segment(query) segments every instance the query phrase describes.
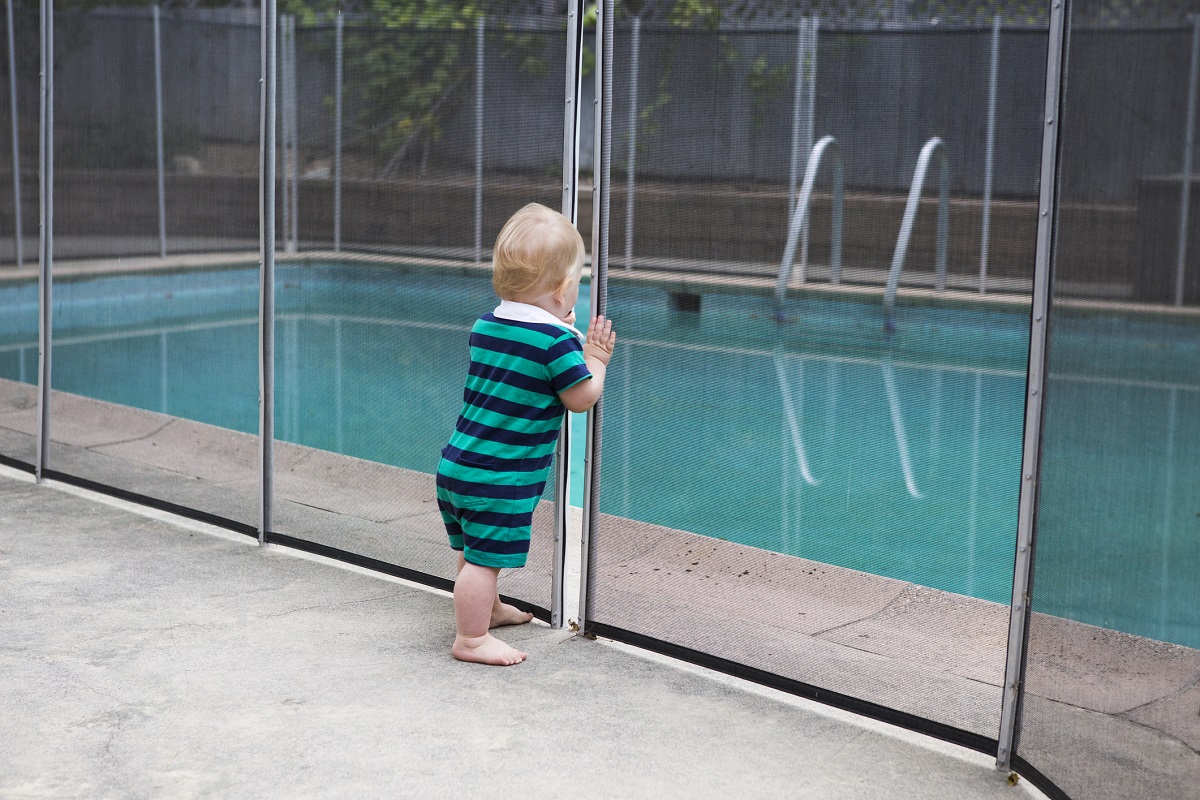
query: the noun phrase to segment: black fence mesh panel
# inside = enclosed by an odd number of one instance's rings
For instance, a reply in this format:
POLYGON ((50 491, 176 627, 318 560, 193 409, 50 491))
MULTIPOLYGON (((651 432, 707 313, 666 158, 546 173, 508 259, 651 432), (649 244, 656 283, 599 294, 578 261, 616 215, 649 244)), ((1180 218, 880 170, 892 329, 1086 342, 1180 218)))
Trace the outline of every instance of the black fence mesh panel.
MULTIPOLYGON (((256 254, 186 257, 170 251, 188 237, 167 236, 167 258, 161 258, 154 92, 153 25, 149 16, 60 14, 56 20, 56 95, 55 248, 51 440, 47 468, 253 527, 258 517, 257 367, 258 277, 256 254), (96 260, 98 256, 152 254, 140 259, 96 260)), ((189 175, 223 133, 217 119, 228 120, 230 136, 237 120, 252 119, 258 81, 256 68, 206 85, 204 97, 194 90, 166 105, 164 140, 177 142, 174 177, 197 180, 166 182, 167 224, 186 218, 205 241, 220 232, 214 218, 244 215, 245 236, 255 235, 254 177, 244 178, 244 195, 229 190, 219 176, 189 175), (173 115, 190 100, 201 107, 199 116, 173 115), (231 198, 235 194, 247 201, 242 212, 231 198)), ((194 70, 213 33, 205 24, 163 22, 163 74, 194 70)))
POLYGON ((1200 774, 1200 691, 1200 608, 1195 601, 1200 569, 1200 328, 1195 287, 1198 256, 1195 187, 1190 219, 1181 220, 1187 98, 1193 54, 1191 29, 1154 32, 1071 32, 1061 145, 1061 196, 1037 521, 1032 610, 1018 753, 1074 798, 1193 797, 1200 774), (1073 258, 1099 245, 1130 270, 1103 301, 1080 302, 1069 297, 1073 258), (1136 188, 1128 186, 1119 221, 1097 194, 1114 189, 1113 166, 1129 159, 1138 163, 1136 188), (1167 64, 1176 77, 1145 96, 1128 93, 1146 72, 1159 73, 1167 64), (1180 236, 1186 236, 1183 285, 1177 283, 1180 236), (1152 129, 1167 146, 1149 152, 1142 144, 1152 129))
MULTIPOLYGON (((750 26, 779 26, 803 17, 818 16, 832 23, 866 29, 905 26, 969 26, 990 25, 997 15, 1008 25, 1046 28, 1049 20, 1048 4, 1041 0, 737 0, 719 3, 679 3, 674 0, 630 0, 618 6, 618 13, 651 21, 686 22, 699 25, 723 23, 750 26)), ((1195 10, 1192 0, 1089 0, 1073 13, 1081 24, 1094 27, 1166 26, 1184 24, 1195 10)))
POLYGON ((14 164, 13 98, 6 41, 0 67, 3 76, 0 93, 4 122, 0 127, 0 457, 31 468, 36 458, 36 387, 38 380, 38 296, 37 279, 39 207, 38 195, 39 99, 39 18, 36 10, 17 6, 14 10, 16 101, 16 140, 19 164, 14 164), (20 265, 15 234, 19 215, 21 228, 20 265), (16 199, 19 186, 20 204, 16 199))
MULTIPOLYGON (((623 262, 626 175, 615 179, 608 309, 621 335, 606 389, 600 523, 595 542, 591 621, 680 645, 989 738, 997 736, 1017 517, 1031 266, 995 247, 995 273, 1025 279, 979 295, 980 222, 992 31, 932 34, 817 32, 814 111, 795 110, 799 32, 678 31, 642 25, 631 270, 623 262), (897 244, 908 186, 924 142, 943 136, 951 165, 949 249, 952 279, 945 291, 906 295, 889 321, 883 310, 883 284, 897 244), (831 164, 819 173, 806 282, 795 279, 781 304, 773 296, 787 233, 793 133, 808 113, 813 122, 802 153, 827 134, 838 137, 845 167, 844 265, 838 286, 830 268, 831 164)), ((1040 135, 1039 117, 999 113, 995 167, 1014 229, 994 242, 1037 228, 1030 164, 1016 153, 1040 135)), ((1045 70, 1015 65, 1022 58, 1045 64, 1046 32, 1000 36, 1003 94, 1033 109, 1041 96, 1045 70)), ((938 175, 932 168, 900 285, 933 285, 938 175)), ((632 80, 631 27, 618 29, 614 120, 630 118, 624 87, 632 80)), ((618 168, 629 161, 628 132, 614 146, 618 168)))
POLYGON ((258 74, 259 35, 256 24, 186 19, 163 12, 159 27, 159 63, 156 69, 154 22, 149 12, 97 14, 59 13, 56 85, 56 257, 61 259, 255 249, 257 240, 258 74))
MULTIPOLYGON (((777 276, 788 235, 788 208, 802 188, 808 153, 821 138, 834 137, 845 171, 843 280, 882 285, 895 253, 905 200, 922 147, 935 135, 943 140, 949 175, 948 281, 958 288, 978 288, 983 273, 989 290, 1027 293, 1032 272, 1039 149, 1040 86, 1046 44, 1044 31, 1003 29, 994 38, 992 30, 867 32, 792 26, 785 30, 714 32, 641 25, 637 59, 618 77, 614 104, 616 169, 612 231, 614 259, 650 266, 777 276), (987 179, 989 103, 993 46, 996 60, 990 185, 987 179), (983 245, 985 202, 988 220, 986 263, 983 245)), ((927 170, 925 198, 903 272, 905 281, 929 285, 933 281, 939 172, 936 160, 927 170)), ((830 148, 817 174, 808 235, 817 277, 830 280, 831 198, 834 153, 830 148)), ((620 28, 619 44, 631 59, 632 27, 620 28)))
MULTIPOLYGON (((481 31, 473 18, 461 31, 345 25, 340 252, 333 252, 336 143, 336 28, 299 29, 296 50, 299 106, 323 110, 299 114, 299 259, 282 256, 277 266, 276 341, 277 531, 445 579, 455 576, 455 563, 435 501, 434 473, 462 406, 471 324, 498 304, 491 285, 491 248, 503 222, 525 202, 560 206, 566 32, 564 19, 528 22, 488 17, 481 31)), ((500 591, 546 609, 550 605, 554 486, 550 486, 537 515, 529 566, 502 574, 500 591)))
POLYGON ((163 114, 164 203, 167 254, 217 252, 256 252, 258 247, 259 90, 260 36, 255 13, 247 20, 197 20, 163 15, 161 26, 163 114))

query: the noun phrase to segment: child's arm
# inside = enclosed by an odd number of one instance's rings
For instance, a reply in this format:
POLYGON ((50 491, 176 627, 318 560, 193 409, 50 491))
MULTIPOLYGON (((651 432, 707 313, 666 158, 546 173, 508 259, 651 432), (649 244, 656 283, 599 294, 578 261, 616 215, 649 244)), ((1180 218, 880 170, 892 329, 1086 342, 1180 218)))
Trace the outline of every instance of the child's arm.
POLYGON ((588 329, 583 347, 585 362, 593 377, 578 382, 559 393, 559 397, 564 406, 572 412, 581 413, 591 409, 600 397, 604 387, 606 369, 614 349, 616 336, 610 320, 600 316, 592 319, 588 329))

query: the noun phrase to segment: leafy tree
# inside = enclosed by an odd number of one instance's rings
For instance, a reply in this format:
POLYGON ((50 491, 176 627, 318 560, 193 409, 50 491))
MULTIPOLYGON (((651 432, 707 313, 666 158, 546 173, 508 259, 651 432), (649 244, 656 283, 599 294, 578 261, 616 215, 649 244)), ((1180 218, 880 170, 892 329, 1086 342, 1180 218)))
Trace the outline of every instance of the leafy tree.
MULTIPOLYGON (((431 146, 441 138, 445 120, 468 96, 475 77, 474 38, 477 23, 482 17, 503 16, 505 4, 454 0, 358 0, 345 28, 347 88, 355 97, 361 141, 367 141, 381 165, 376 174, 379 179, 396 176, 407 162, 423 165, 431 146)), ((532 76, 543 76, 549 67, 541 51, 541 37, 509 28, 502 23, 489 23, 489 32, 501 30, 505 56, 517 58, 522 73, 532 76)), ((300 26, 330 24, 340 7, 338 0, 280 0, 280 12, 296 14, 300 26)))

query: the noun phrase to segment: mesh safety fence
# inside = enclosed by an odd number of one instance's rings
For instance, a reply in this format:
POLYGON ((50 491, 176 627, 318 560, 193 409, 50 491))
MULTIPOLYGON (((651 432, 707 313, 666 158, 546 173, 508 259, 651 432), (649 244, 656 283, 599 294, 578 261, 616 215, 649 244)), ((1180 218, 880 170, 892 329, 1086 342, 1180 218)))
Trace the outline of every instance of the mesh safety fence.
POLYGON ((1200 234, 1194 183, 1188 217, 1181 216, 1183 167, 1189 149, 1186 142, 1189 77, 1196 68, 1193 30, 1104 32, 1071 30, 1062 130, 1059 229, 1056 253, 1032 599, 1022 720, 1016 752, 1074 798, 1194 797, 1200 776, 1200 608, 1196 601, 1200 572, 1200 322, 1196 313, 1200 234), (1079 302, 1068 295, 1081 253, 1109 254, 1117 265, 1133 267, 1133 274, 1112 278, 1109 299, 1130 297, 1160 303, 1133 314, 1126 303, 1079 302), (1113 165, 1137 160, 1139 178, 1122 205, 1106 204, 1102 195, 1113 190, 1113 165), (1146 95, 1129 92, 1141 75, 1167 70, 1176 77, 1146 95), (1149 151, 1143 144, 1152 129, 1165 146, 1149 151))
MULTIPOLYGON (((998 735, 1016 530, 1042 136, 1048 2, 995 4, 1001 26, 971 3, 794 4, 737 26, 655 12, 621 20, 616 33, 609 306, 621 339, 608 377, 588 616, 598 627, 684 648, 894 712, 983 749, 998 735), (907 228, 909 189, 923 176, 907 228)), ((455 573, 434 499, 433 473, 461 406, 470 324, 493 306, 489 250, 505 218, 527 201, 561 205, 566 20, 525 10, 433 28, 284 23, 279 52, 275 331, 275 535, 445 580, 455 573)), ((1181 180, 1195 48, 1176 1, 1090 4, 1071 32, 1034 600, 1018 754, 1072 797, 1185 796, 1200 775, 1196 753, 1200 475, 1200 194, 1181 180)), ((249 533, 258 521, 258 309, 259 32, 256 15, 163 13, 158 29, 146 11, 56 16, 55 241, 49 470, 209 516, 249 533)), ((15 45, 24 265, 15 265, 12 127, 0 127, 0 305, 0 459, 26 468, 34 462, 38 409, 38 14, 18 3, 15 45)), ((536 515, 530 567, 503 575, 501 592, 548 608, 556 490, 551 484, 536 515)), ((592 218, 585 180, 579 216, 586 241, 592 218)))
MULTIPOLYGON (((600 624, 709 654, 982 737, 997 737, 1016 529, 1032 259, 1022 256, 1036 227, 1039 115, 1046 51, 1046 31, 1000 32, 996 96, 1006 99, 993 140, 994 193, 1007 199, 992 209, 992 265, 984 298, 979 296, 981 236, 993 32, 902 33, 825 30, 699 32, 641 25, 637 62, 630 27, 617 29, 614 86, 623 90, 638 72, 638 110, 631 111, 622 90, 614 103, 615 165, 635 163, 634 175, 613 178, 613 261, 622 260, 628 197, 634 198, 632 257, 609 272, 609 309, 622 335, 606 389, 600 506, 589 617, 600 624), (947 285, 886 313, 878 290, 860 296, 849 284, 882 286, 899 243, 906 198, 923 147, 936 135, 949 167, 947 285), (795 266, 785 299, 774 296, 789 230, 790 194, 801 198, 808 150, 828 135, 836 138, 844 170, 842 266, 832 264, 835 151, 828 145, 813 189, 808 264, 795 266), (704 88, 680 100, 684 81, 704 88)), ((931 159, 900 285, 936 286, 940 160, 931 159)))
POLYGON ((0 254, 0 458, 23 468, 32 468, 36 458, 39 304, 37 283, 39 206, 38 162, 39 134, 39 17, 36 10, 18 6, 13 9, 14 72, 10 72, 8 57, 0 59, 3 75, 0 92, 6 117, 14 108, 12 87, 15 82, 16 123, 0 125, 0 254), (22 236, 18 248, 15 234, 19 216, 22 236))
MULTIPOLYGON (((299 258, 278 261, 276 303, 277 532, 444 579, 454 577, 455 563, 435 501, 434 473, 462 406, 471 324, 496 305, 490 275, 491 247, 506 217, 531 200, 557 208, 561 201, 566 20, 517 25, 502 17, 450 30, 345 26, 340 38, 332 25, 297 32, 293 69, 285 66, 280 80, 296 75, 296 89, 281 84, 281 131, 287 128, 289 96, 299 97, 297 131, 299 258), (343 84, 339 102, 335 77, 340 53, 343 84), (343 128, 336 131, 339 103, 343 128)), ((504 573, 500 592, 549 609, 555 489, 549 486, 538 509, 529 567, 504 573)), ((286 147, 281 152, 280 175, 290 169, 286 147)))
POLYGON ((55 17, 55 77, 54 264, 50 431, 46 469, 222 519, 250 532, 258 519, 258 269, 254 250, 257 237, 257 29, 252 26, 162 17, 158 28, 150 14, 61 14, 55 17), (195 250, 235 251, 210 256, 183 254, 195 250), (97 261, 106 256, 141 257, 97 261))

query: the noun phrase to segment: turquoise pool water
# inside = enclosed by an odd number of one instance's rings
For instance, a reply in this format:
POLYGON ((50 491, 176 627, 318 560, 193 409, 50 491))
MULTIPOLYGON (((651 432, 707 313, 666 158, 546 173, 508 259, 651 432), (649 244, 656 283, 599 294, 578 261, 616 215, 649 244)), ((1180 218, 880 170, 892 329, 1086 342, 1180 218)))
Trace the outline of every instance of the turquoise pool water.
MULTIPOLYGON (((943 308, 901 308, 896 334, 884 334, 877 305, 837 299, 794 301, 782 326, 764 297, 705 294, 699 312, 675 311, 664 289, 613 282, 608 303, 621 337, 606 393, 601 509, 606 512, 1004 603, 1009 600, 1017 516, 1028 322, 1025 313, 943 308)), ((1067 319, 1055 328, 1044 465, 1035 592, 1040 610, 1155 638, 1200 646, 1193 596, 1200 581, 1200 346, 1191 327, 1093 316, 1067 319), (1132 408, 1128 421, 1111 411, 1132 408)), ((459 408, 469 325, 495 302, 487 280, 397 267, 332 266, 280 267, 277 277, 276 435, 282 439, 420 471, 432 471, 459 408)), ((257 430, 257 273, 253 269, 62 282, 56 287, 55 388, 249 432, 257 430)), ((29 381, 36 377, 36 293, 31 286, 0 289, 0 377, 29 381)))

